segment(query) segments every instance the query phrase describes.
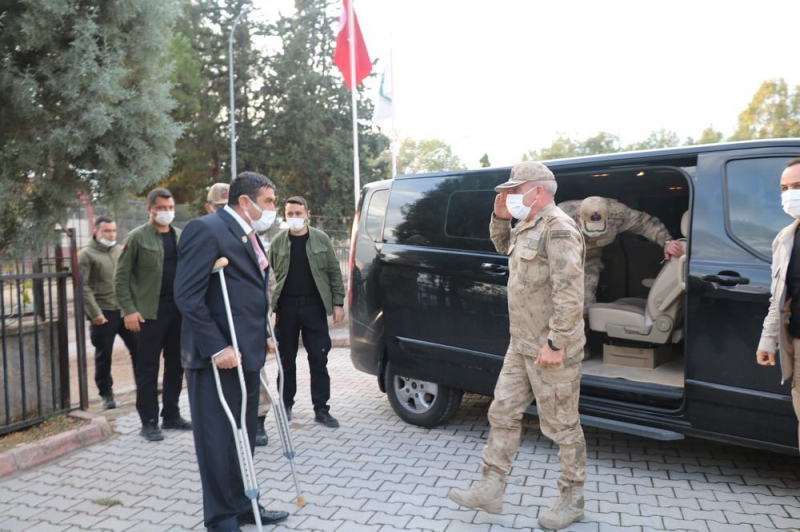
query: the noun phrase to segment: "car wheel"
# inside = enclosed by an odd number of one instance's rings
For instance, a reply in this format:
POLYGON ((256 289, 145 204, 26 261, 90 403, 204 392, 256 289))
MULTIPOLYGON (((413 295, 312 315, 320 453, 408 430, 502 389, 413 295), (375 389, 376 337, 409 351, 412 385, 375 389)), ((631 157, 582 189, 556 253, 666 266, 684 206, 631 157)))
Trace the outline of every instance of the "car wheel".
POLYGON ((430 382, 398 375, 394 373, 391 363, 388 363, 385 372, 385 387, 391 406, 400 418, 411 424, 424 427, 432 427, 445 424, 459 408, 463 392, 449 387, 430 382))

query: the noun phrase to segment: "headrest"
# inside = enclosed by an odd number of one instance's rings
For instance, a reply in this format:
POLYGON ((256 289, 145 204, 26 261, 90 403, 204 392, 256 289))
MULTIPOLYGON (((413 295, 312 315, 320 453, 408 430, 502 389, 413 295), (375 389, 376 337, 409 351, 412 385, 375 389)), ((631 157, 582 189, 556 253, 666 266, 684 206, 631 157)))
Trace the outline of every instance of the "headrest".
POLYGON ((689 232, 690 212, 687 210, 683 215, 681 221, 680 227, 683 238, 688 238, 689 232))

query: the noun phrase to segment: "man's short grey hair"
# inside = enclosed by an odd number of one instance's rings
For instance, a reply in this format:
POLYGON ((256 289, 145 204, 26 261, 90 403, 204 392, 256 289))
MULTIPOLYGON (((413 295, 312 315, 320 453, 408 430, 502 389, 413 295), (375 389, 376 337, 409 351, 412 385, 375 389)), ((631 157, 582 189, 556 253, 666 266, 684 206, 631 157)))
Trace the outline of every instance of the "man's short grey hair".
POLYGON ((544 180, 542 181, 538 181, 534 182, 536 186, 541 186, 546 193, 551 196, 555 196, 557 189, 557 182, 554 180, 544 180))

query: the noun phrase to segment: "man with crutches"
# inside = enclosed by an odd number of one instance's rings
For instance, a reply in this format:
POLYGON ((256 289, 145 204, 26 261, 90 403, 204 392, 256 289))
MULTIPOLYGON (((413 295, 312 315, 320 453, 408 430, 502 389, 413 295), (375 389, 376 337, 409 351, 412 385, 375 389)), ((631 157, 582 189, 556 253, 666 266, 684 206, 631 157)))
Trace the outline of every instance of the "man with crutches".
POLYGON ((267 323, 268 301, 266 278, 268 263, 255 231, 269 228, 275 218, 275 187, 271 180, 260 174, 244 171, 231 183, 229 194, 229 204, 213 214, 194 220, 187 225, 182 235, 175 285, 175 300, 183 316, 181 351, 193 421, 193 431, 203 493, 204 521, 208 530, 216 532, 238 531, 241 525, 256 523, 256 514, 261 524, 271 524, 287 519, 287 512, 271 512, 257 505, 258 488, 252 473, 252 452, 256 430, 260 374, 270 342, 267 323), (232 430, 225 404, 230 412, 237 430, 232 430), (222 256, 228 262, 220 276, 222 256), (240 415, 244 407, 245 420, 242 426, 240 415))

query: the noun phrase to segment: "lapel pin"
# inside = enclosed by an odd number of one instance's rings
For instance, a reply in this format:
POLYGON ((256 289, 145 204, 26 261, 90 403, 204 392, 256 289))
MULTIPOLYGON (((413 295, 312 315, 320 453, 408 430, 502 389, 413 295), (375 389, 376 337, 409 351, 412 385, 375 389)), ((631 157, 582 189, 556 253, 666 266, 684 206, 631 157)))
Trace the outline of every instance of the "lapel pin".
POLYGON ((246 243, 247 242, 247 238, 246 236, 242 236, 241 239, 243 243, 246 243))

